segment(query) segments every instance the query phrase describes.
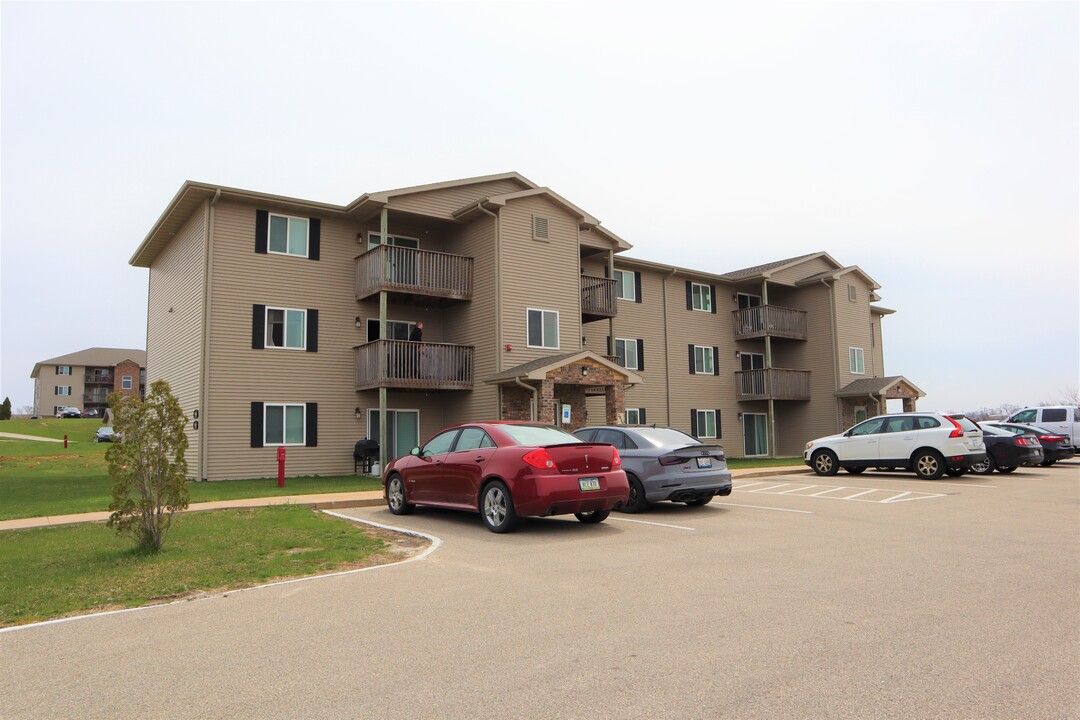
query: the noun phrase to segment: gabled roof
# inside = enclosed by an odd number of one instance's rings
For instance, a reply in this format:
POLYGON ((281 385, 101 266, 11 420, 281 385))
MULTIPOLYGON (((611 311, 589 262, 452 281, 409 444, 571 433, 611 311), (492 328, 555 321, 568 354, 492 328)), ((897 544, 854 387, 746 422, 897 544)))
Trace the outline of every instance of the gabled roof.
POLYGON ((881 287, 877 282, 858 266, 847 266, 831 271, 820 272, 797 281, 796 280, 795 286, 801 286, 819 282, 824 279, 827 280, 836 280, 847 274, 856 274, 863 278, 870 287, 871 291, 878 289, 881 287))
POLYGON ((912 388, 921 398, 927 394, 901 375, 887 377, 865 378, 854 381, 834 393, 838 397, 862 396, 867 395, 881 395, 901 382, 912 388))
POLYGON ((627 378, 626 383, 639 384, 643 382, 641 376, 591 351, 586 350, 538 358, 534 360, 497 373, 484 379, 484 382, 497 383, 508 381, 516 378, 532 380, 544 380, 550 371, 586 359, 605 366, 627 378))
POLYGON ((365 194, 355 200, 345 208, 349 210, 366 201, 385 203, 397 196, 420 193, 509 179, 515 180, 521 184, 525 190, 536 189, 537 185, 517 172, 512 171, 502 173, 433 183, 365 194))
POLYGON ((31 378, 37 378, 42 366, 67 365, 89 367, 112 367, 126 360, 130 360, 139 364, 140 368, 146 367, 146 351, 138 349, 106 348, 96 347, 41 361, 36 363, 31 374, 31 378))
POLYGON ((758 278, 767 280, 774 272, 785 269, 799 263, 820 257, 824 257, 838 268, 843 267, 826 253, 822 251, 807 254, 726 273, 722 277, 728 280, 739 281, 758 278))

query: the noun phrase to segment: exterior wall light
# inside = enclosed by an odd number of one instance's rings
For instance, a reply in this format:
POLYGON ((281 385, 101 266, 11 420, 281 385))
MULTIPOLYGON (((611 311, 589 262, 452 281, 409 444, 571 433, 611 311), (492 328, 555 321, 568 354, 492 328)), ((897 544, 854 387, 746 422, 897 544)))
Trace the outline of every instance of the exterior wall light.
POLYGON ((582 376, 584 377, 588 375, 588 367, 586 366, 582 366, 581 371, 582 376))
POLYGON ((357 407, 356 407, 354 411, 355 420, 356 419, 358 420, 362 419, 363 412, 361 408, 357 407))

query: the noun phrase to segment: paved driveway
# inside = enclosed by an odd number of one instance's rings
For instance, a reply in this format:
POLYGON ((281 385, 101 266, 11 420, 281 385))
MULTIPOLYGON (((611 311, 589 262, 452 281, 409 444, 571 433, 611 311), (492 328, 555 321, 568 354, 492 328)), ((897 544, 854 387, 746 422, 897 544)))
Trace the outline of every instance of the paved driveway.
POLYGON ((646 515, 618 515, 596 527, 561 518, 529 520, 515 534, 500 536, 485 532, 476 516, 425 509, 396 519, 380 507, 342 511, 436 535, 445 542, 423 560, 367 572, 256 590, 136 612, 25 629, 0 635, 0 715, 6 717, 526 718, 1076 718, 1080 712, 1080 604, 1080 462, 1048 469, 925 483, 908 474, 778 478, 795 492, 751 492, 752 486, 701 509, 662 504, 646 515), (906 502, 840 501, 826 486, 883 491, 882 498, 914 491, 934 496, 906 502))

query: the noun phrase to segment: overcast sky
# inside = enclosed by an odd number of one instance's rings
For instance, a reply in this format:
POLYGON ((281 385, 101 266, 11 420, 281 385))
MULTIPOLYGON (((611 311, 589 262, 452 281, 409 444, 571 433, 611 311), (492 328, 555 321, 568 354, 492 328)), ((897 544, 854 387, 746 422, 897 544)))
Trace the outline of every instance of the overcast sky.
POLYGON ((963 410, 1055 400, 1080 388, 1080 112, 1078 3, 683 3, 668 0, 645 3, 504 2, 374 3, 1 3, 0 8, 0 393, 18 407, 31 404, 33 363, 93 346, 145 348, 147 271, 127 265, 132 254, 185 179, 344 205, 365 192, 514 170, 568 198, 633 245, 632 256, 720 273, 823 249, 844 265, 858 265, 880 284, 881 305, 898 311, 884 320, 885 372, 904 375, 927 393, 919 408, 963 410))

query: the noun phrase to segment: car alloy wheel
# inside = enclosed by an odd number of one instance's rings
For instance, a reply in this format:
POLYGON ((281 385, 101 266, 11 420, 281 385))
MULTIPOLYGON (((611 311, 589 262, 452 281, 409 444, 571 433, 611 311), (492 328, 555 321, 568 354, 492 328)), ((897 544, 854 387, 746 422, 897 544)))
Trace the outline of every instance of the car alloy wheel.
POLYGON ((814 471, 821 476, 830 476, 834 475, 839 471, 837 456, 829 450, 820 450, 813 454, 811 460, 814 471))
POLYGON ((648 508, 649 503, 645 496, 645 492, 642 484, 639 479, 632 475, 628 474, 629 493, 628 500, 621 508, 622 511, 631 514, 640 512, 648 508))
POLYGON ((935 480, 941 477, 945 473, 944 459, 935 451, 922 451, 917 456, 913 464, 913 468, 917 476, 926 480, 935 480))
POLYGON ((498 533, 508 532, 516 526, 517 518, 509 491, 503 483, 498 481, 493 481, 484 489, 481 507, 481 513, 484 521, 489 530, 498 533))
POLYGON ((401 476, 395 474, 390 477, 387 483, 387 503, 391 512, 396 515, 402 515, 411 513, 416 506, 406 501, 404 486, 401 476))
POLYGON ((970 466, 971 472, 981 475, 987 475, 992 473, 995 468, 993 459, 988 453, 986 457, 983 461, 974 464, 970 466))

